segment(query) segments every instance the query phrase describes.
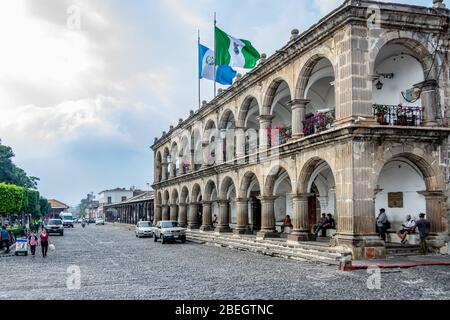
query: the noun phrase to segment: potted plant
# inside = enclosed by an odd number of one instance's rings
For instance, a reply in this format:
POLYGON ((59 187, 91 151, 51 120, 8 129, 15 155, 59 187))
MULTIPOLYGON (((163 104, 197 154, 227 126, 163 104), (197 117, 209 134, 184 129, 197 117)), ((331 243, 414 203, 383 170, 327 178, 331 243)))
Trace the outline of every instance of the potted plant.
POLYGON ((374 107, 374 111, 376 118, 377 122, 382 125, 385 124, 386 124, 385 117, 385 116, 388 112, 388 106, 386 105, 375 104, 374 107))

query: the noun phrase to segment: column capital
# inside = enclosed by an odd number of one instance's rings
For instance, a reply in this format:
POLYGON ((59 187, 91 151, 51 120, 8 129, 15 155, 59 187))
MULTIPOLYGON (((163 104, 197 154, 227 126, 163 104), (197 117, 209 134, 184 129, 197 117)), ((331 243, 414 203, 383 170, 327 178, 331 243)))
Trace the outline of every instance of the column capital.
POLYGON ((202 204, 207 206, 211 206, 213 202, 214 201, 202 201, 202 204))
POLYGON ((290 193, 292 194, 287 194, 291 196, 292 196, 293 200, 300 201, 305 200, 309 200, 307 199, 315 194, 311 193, 290 193))
POLYGON ((223 199, 219 199, 217 202, 220 204, 218 205, 226 205, 224 204, 228 205, 230 202, 230 200, 223 199))
POLYGON ((279 196, 258 196, 257 198, 262 202, 271 202, 275 201, 278 197, 279 196))
POLYGON ((418 191, 417 193, 422 195, 426 198, 445 198, 446 196, 443 191, 437 190, 435 191, 418 191))
POLYGON ((237 203, 248 203, 250 199, 246 198, 236 198, 235 201, 237 203))
POLYGON ((178 206, 182 207, 186 207, 188 205, 185 203, 179 203, 178 206))
POLYGON ((288 106, 289 106, 293 109, 302 107, 304 108, 305 106, 311 102, 311 100, 307 99, 294 99, 288 102, 288 106))
POLYGON ((261 115, 257 117, 257 120, 262 121, 270 121, 275 117, 272 115, 261 115))

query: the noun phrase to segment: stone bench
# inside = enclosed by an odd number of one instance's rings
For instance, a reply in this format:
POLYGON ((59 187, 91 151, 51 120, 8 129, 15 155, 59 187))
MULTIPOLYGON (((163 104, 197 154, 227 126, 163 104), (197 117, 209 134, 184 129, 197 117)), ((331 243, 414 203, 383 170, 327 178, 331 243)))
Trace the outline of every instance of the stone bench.
MULTIPOLYGON (((386 242, 392 243, 396 243, 400 244, 401 242, 400 238, 397 235, 395 231, 387 231, 386 234, 386 242)), ((418 233, 417 232, 407 235, 406 239, 408 244, 416 245, 420 244, 420 237, 418 233)))

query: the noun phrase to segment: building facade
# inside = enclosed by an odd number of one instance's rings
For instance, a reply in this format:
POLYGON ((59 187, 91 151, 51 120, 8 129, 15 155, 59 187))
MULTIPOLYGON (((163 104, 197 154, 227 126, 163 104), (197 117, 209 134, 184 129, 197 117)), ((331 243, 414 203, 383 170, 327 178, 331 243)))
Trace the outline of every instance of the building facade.
POLYGON ((49 211, 47 215, 48 218, 59 218, 61 213, 63 212, 67 212, 67 211, 69 208, 69 206, 62 202, 58 200, 54 199, 49 199, 48 201, 50 205, 50 207, 49 211))
POLYGON ((289 42, 268 59, 264 54, 258 66, 243 77, 238 76, 234 84, 197 110, 159 137, 151 147, 154 153, 155 220, 175 219, 192 229, 217 232, 256 233, 259 238, 280 237, 280 226, 285 216, 290 215, 294 226, 288 242, 313 241, 312 231, 321 213, 331 213, 337 220, 336 234, 331 240, 331 245, 351 248, 354 258, 372 258, 385 256, 385 244, 375 232, 375 220, 378 209, 385 208, 394 227, 398 229, 408 213, 417 218, 420 212, 426 212, 432 228, 429 243, 435 249, 443 248, 448 241, 449 148, 448 144, 450 111, 449 52, 449 11, 440 0, 433 0, 433 8, 358 0, 348 0, 305 32, 293 30, 289 42), (214 215, 218 217, 218 225, 213 228, 214 215))
POLYGON ((139 193, 132 189, 133 188, 128 189, 124 188, 116 188, 109 190, 105 190, 98 193, 98 204, 96 212, 96 216, 93 218, 101 218, 105 219, 104 212, 105 212, 104 207, 106 205, 116 204, 125 201, 130 198, 139 193))
POLYGON ((154 217, 154 192, 145 192, 130 198, 122 202, 103 206, 105 221, 110 222, 116 222, 130 224, 135 224, 139 221, 153 221, 154 217))

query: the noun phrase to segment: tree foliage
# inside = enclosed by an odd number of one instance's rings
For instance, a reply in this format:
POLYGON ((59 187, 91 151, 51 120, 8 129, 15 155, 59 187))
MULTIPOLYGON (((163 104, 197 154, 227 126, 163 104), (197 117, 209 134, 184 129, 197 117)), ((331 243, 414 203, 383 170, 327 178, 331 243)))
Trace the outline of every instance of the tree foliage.
POLYGON ((39 192, 34 190, 28 189, 27 190, 27 206, 25 210, 25 213, 30 214, 34 217, 40 217, 40 213, 39 192))
POLYGON ((49 211, 51 207, 51 206, 47 199, 41 196, 39 200, 40 210, 40 214, 41 216, 45 216, 49 211))
POLYGON ((10 184, 0 183, 0 215, 16 214, 20 213, 27 208, 28 204, 28 197, 26 188, 10 184))
POLYGON ((24 170, 18 167, 12 162, 12 158, 15 156, 11 147, 0 144, 0 182, 17 185, 23 187, 32 189, 36 189, 39 178, 28 176, 24 170))

